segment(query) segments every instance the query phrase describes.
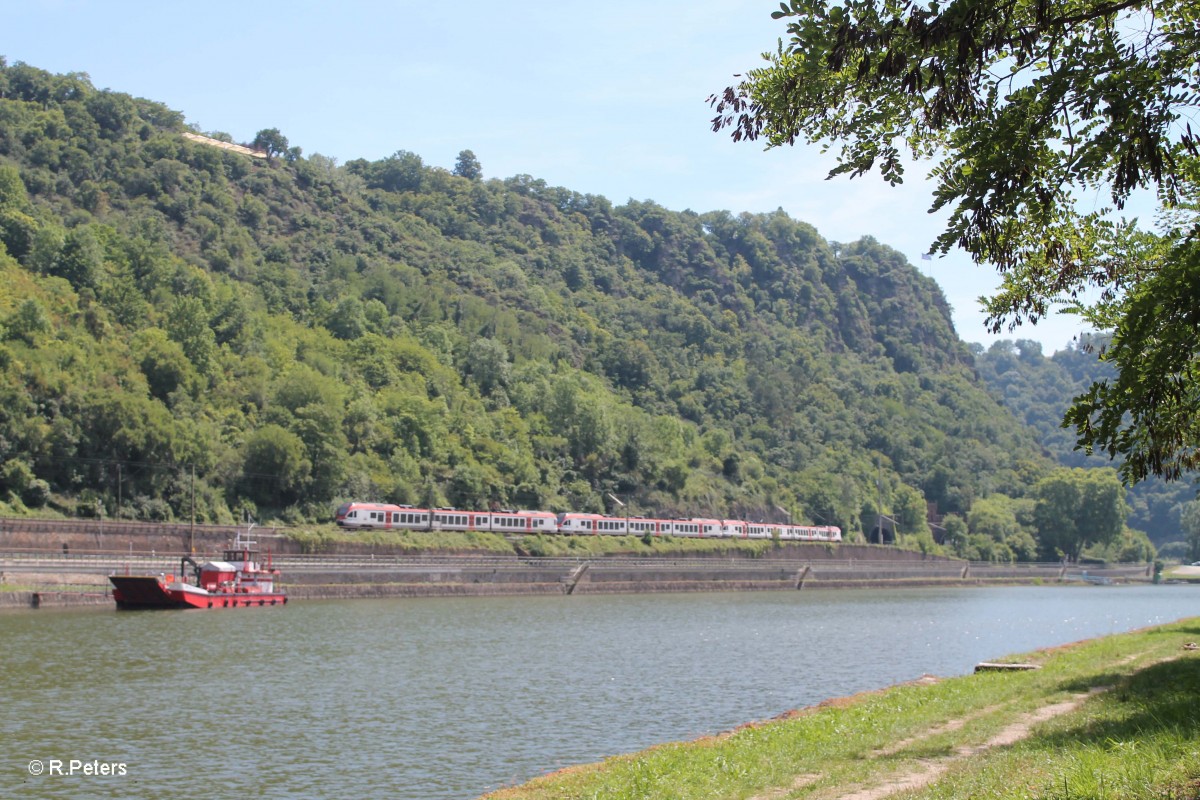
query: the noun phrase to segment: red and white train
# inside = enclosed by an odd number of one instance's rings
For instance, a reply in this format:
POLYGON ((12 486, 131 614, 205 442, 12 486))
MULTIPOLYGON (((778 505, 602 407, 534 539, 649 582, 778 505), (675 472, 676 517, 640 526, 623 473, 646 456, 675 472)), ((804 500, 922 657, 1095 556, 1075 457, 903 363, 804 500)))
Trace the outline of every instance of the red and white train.
POLYGON ((653 536, 667 535, 680 537, 768 539, 778 536, 779 540, 841 542, 841 530, 835 526, 809 526, 712 519, 669 519, 634 517, 619 517, 577 512, 556 513, 545 511, 470 511, 454 509, 425 509, 399 505, 349 501, 336 510, 336 524, 346 528, 400 529, 422 531, 481 531, 532 534, 544 533, 653 536))

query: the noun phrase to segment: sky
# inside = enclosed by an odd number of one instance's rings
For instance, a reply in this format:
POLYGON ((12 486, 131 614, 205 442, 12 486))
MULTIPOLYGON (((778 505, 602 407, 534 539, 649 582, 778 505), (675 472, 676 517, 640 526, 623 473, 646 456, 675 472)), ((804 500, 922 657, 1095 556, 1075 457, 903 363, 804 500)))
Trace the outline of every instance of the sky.
POLYGON ((892 187, 875 175, 824 180, 835 159, 817 147, 800 145, 770 150, 711 132, 708 96, 736 83, 735 75, 762 64, 761 56, 786 35, 786 23, 769 18, 779 0, 512 0, 504 2, 421 0, 310 2, 306 0, 186 3, 119 0, 28 0, 6 3, 0 33, 0 56, 56 73, 86 72, 94 86, 162 102, 204 132, 224 132, 246 143, 261 129, 276 128, 306 155, 319 153, 343 163, 359 158, 378 160, 403 149, 418 154, 427 165, 452 169, 459 151, 473 150, 487 179, 526 174, 574 191, 605 196, 615 204, 648 199, 674 211, 784 212, 813 226, 828 241, 849 242, 868 235, 899 251, 943 288, 960 338, 988 345, 997 338, 1037 340, 1047 355, 1066 347, 1080 330, 1077 320, 1064 314, 991 337, 976 300, 999 284, 994 270, 976 265, 961 251, 922 260, 946 219, 928 214, 933 189, 914 168, 903 186, 892 187))

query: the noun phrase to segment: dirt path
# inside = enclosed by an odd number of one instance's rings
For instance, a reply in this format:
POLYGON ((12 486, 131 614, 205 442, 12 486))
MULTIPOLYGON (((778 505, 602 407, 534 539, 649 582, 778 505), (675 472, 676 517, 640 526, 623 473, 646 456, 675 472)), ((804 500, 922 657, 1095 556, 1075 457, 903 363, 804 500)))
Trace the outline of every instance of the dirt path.
MULTIPOLYGON (((981 745, 957 747, 951 755, 943 758, 926 760, 920 766, 900 775, 893 776, 881 784, 831 796, 828 800, 881 800, 897 792, 922 788, 938 779, 955 764, 993 748, 1010 745, 1028 737, 1033 726, 1077 709, 1089 695, 1075 695, 1072 700, 1047 706, 1022 716, 981 745)), ((970 720, 988 713, 989 708, 961 720, 951 721, 929 732, 928 736, 960 728, 970 720)), ((886 750, 887 754, 898 752, 909 743, 886 750)))
MULTIPOLYGON (((1068 701, 1047 706, 1023 715, 982 744, 957 748, 949 755, 942 758, 922 760, 920 764, 907 772, 889 777, 885 782, 872 786, 852 787, 847 791, 817 795, 823 800, 881 800, 897 792, 918 789, 935 781, 956 764, 993 748, 1010 745, 1028 737, 1033 726, 1077 709, 1089 695, 1077 695, 1068 701)), ((970 722, 1000 710, 1004 706, 991 706, 959 719, 949 721, 908 739, 898 742, 874 752, 872 758, 894 755, 915 744, 932 737, 960 729, 970 722)), ((818 774, 801 774, 789 785, 755 796, 750 800, 780 800, 795 791, 817 782, 822 776, 818 774)), ((1106 687, 1092 691, 1103 691, 1106 687)))
POLYGON ((894 743, 887 747, 874 751, 874 757, 884 757, 893 755, 921 741, 941 734, 955 731, 960 729, 970 722, 1001 710, 1004 706, 998 705, 985 708, 961 718, 949 721, 923 732, 916 736, 894 743))

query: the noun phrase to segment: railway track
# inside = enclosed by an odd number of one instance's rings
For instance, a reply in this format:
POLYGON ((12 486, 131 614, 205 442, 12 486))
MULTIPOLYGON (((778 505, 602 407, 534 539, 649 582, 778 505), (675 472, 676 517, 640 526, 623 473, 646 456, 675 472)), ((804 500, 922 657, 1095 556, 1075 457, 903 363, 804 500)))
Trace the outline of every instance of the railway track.
MULTIPOLYGON (((585 565, 602 570, 707 570, 730 569, 770 572, 811 570, 827 577, 882 573, 895 577, 947 578, 1088 580, 1089 575, 1121 579, 1145 578, 1145 565, 1122 565, 1103 569, 1068 566, 1055 563, 1014 564, 846 559, 799 560, 793 559, 604 557, 600 558, 500 556, 412 555, 351 555, 317 554, 274 556, 270 562, 286 576, 317 572, 418 572, 460 570, 521 570, 533 568, 568 572, 585 565)), ((105 574, 113 572, 173 572, 179 570, 180 554, 108 553, 69 554, 36 552, 0 553, 0 573, 51 572, 105 574)))
MULTIPOLYGON (((201 523, 159 522, 143 522, 127 520, 85 519, 64 519, 60 520, 0 517, 0 532, 11 533, 42 534, 122 535, 145 536, 185 536, 191 533, 233 537, 244 526, 201 523)), ((280 534, 289 529, 283 527, 256 529, 255 535, 267 535, 280 534)))

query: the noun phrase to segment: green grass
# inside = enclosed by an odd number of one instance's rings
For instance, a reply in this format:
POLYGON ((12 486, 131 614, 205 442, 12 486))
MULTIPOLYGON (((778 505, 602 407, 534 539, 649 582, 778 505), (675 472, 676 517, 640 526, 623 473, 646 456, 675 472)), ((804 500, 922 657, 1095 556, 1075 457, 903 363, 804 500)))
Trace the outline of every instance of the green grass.
POLYGON ((1190 571, 1185 573, 1179 565, 1175 567, 1168 567, 1164 569, 1161 576, 1163 580, 1180 581, 1190 583, 1200 583, 1200 575, 1194 574, 1190 571))
POLYGON ((287 528, 282 535, 300 544, 305 553, 333 552, 341 545, 372 545, 405 552, 475 552, 483 554, 588 557, 610 555, 701 555, 725 553, 756 556, 764 555, 777 545, 771 540, 695 539, 666 536, 646 539, 633 536, 570 536, 558 535, 514 536, 511 541, 499 533, 472 532, 377 530, 349 531, 331 526, 287 528))
POLYGON ((90 593, 104 592, 108 589, 108 584, 69 584, 47 583, 33 583, 25 584, 0 582, 0 593, 39 592, 67 592, 90 593))
POLYGON ((691 798, 698 800, 810 798, 828 800, 936 766, 941 772, 930 784, 898 794, 906 800, 917 798, 1200 798, 1200 653, 1182 650, 1183 643, 1200 640, 1200 620, 1189 621, 1020 656, 1018 660, 1043 664, 1037 672, 981 673, 929 684, 912 684, 825 704, 789 718, 745 727, 718 737, 663 746, 558 773, 487 796, 496 800, 529 800, 691 798), (1029 735, 1014 744, 982 748, 985 743, 1032 712, 1064 701, 1079 701, 1079 708, 1031 727, 1029 735), (965 758, 963 748, 981 748, 965 758))
POLYGON ((305 553, 319 553, 335 551, 339 545, 348 544, 377 546, 405 552, 467 552, 513 554, 513 547, 500 534, 475 532, 424 532, 397 530, 368 530, 353 532, 330 526, 307 528, 291 528, 283 532, 284 536, 300 544, 305 553))
POLYGON ((745 540, 688 538, 668 536, 644 538, 633 536, 584 535, 580 536, 553 535, 521 537, 518 544, 522 552, 536 556, 671 555, 685 556, 732 553, 742 555, 760 556, 774 548, 775 544, 769 540, 745 540))

